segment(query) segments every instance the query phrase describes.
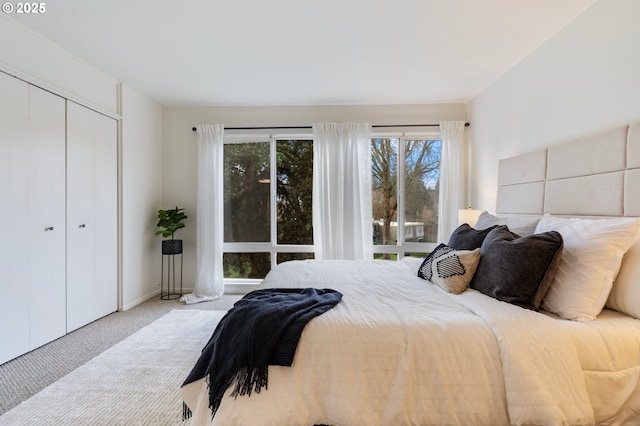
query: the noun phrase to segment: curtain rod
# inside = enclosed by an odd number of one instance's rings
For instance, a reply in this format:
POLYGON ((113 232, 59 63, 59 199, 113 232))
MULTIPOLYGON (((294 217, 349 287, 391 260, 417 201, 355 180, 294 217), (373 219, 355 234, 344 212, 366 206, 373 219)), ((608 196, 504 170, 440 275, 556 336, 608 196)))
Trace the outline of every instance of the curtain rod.
MULTIPOLYGON (((293 129, 311 129, 313 126, 267 126, 265 127, 225 127, 224 130, 276 130, 280 129, 284 130, 293 129)), ((372 128, 383 128, 406 127, 438 127, 440 124, 394 124, 392 125, 372 125, 372 128)), ((464 127, 469 127, 470 123, 466 122, 464 127)), ((196 127, 192 127, 192 131, 196 131, 196 127)))

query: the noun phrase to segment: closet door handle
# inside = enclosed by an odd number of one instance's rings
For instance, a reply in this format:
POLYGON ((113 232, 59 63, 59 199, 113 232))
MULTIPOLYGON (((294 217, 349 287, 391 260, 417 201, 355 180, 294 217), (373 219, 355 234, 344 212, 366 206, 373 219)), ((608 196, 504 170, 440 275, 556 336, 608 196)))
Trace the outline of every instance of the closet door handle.
POLYGON ((52 226, 45 228, 45 231, 53 231, 54 229, 54 227, 52 226))
POLYGON ((85 224, 81 224, 80 223, 79 228, 84 228, 87 226, 85 224))

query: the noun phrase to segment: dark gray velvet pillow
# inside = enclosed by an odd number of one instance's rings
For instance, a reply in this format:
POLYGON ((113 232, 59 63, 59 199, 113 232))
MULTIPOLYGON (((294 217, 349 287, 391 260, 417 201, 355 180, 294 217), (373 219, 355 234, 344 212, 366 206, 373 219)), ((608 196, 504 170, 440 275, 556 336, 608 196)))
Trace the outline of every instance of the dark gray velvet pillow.
MULTIPOLYGON (((451 235, 447 246, 451 247, 457 250, 473 250, 477 248, 480 248, 484 240, 491 230, 492 230, 500 226, 499 225, 495 225, 489 228, 481 230, 474 229, 466 223, 459 226, 451 235)), ((507 229, 505 225, 500 227, 507 229)))
POLYGON ((549 288, 563 249, 563 238, 558 232, 553 231, 521 237, 504 227, 499 227, 491 231, 486 237, 481 247, 481 258, 470 287, 496 299, 530 309, 538 310, 549 288))

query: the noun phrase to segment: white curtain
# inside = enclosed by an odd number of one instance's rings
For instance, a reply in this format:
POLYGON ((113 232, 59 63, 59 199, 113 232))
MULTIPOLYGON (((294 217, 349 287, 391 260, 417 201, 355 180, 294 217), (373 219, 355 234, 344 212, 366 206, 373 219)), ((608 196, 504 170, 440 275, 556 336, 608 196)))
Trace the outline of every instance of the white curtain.
POLYGON ((180 300, 187 304, 191 304, 213 300, 222 296, 224 292, 223 273, 223 182, 221 170, 223 170, 223 141, 224 125, 198 125, 196 129, 199 149, 198 155, 197 196, 197 270, 195 287, 192 293, 184 295, 180 300))
POLYGON ((315 259, 373 259, 372 234, 371 161, 371 125, 364 123, 318 123, 313 125, 314 143, 313 190, 313 222, 315 253, 315 259))
POLYGON ((465 168, 464 137, 464 121, 443 121, 439 123, 442 143, 439 188, 439 207, 438 242, 447 243, 452 232, 458 225, 458 209, 464 208, 465 180, 466 172, 465 168))

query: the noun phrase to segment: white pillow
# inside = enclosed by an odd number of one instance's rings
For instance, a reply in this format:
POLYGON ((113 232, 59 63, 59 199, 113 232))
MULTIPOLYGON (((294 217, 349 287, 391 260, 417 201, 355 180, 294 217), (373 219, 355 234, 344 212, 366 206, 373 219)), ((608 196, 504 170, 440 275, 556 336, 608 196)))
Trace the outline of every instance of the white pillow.
POLYGON ((625 253, 640 238, 640 221, 636 219, 596 219, 562 218, 545 215, 536 226, 535 234, 555 230, 562 235, 564 242, 564 249, 556 270, 556 274, 542 305, 543 309, 554 313, 563 318, 581 321, 587 321, 595 319, 605 305, 625 253))
POLYGON ((620 270, 613 284, 612 289, 605 306, 636 318, 640 319, 640 241, 637 242, 627 251, 622 260, 620 270))
POLYGON ((480 214, 477 222, 474 227, 476 229, 483 230, 495 225, 506 225, 510 231, 521 236, 533 235, 541 216, 521 216, 499 217, 493 215, 485 211, 480 214))

